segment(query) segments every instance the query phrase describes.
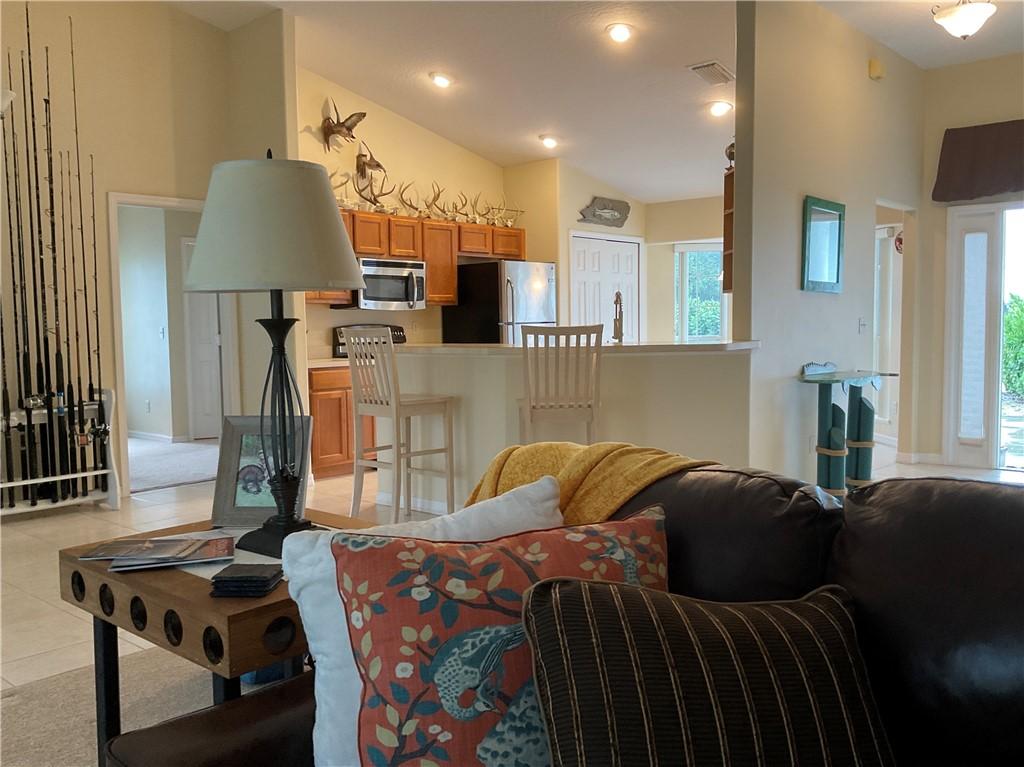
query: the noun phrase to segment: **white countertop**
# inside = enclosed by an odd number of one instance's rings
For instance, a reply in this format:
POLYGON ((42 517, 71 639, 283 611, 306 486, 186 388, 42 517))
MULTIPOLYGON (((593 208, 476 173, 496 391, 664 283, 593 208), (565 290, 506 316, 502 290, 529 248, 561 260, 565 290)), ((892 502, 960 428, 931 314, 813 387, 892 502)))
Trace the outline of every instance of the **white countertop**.
POLYGON ((333 368, 342 367, 349 367, 349 362, 347 359, 329 358, 321 358, 319 359, 308 359, 307 363, 307 367, 311 369, 333 368))
MULTIPOLYGON (((624 354, 637 355, 660 355, 686 353, 720 353, 749 352, 760 348, 761 342, 757 340, 710 343, 651 343, 607 344, 602 347, 603 354, 620 355, 624 354)), ((454 344, 432 343, 408 343, 395 346, 396 352, 404 354, 509 356, 521 354, 521 347, 517 345, 503 344, 454 344)), ((315 366, 311 360, 310 367, 315 366)))

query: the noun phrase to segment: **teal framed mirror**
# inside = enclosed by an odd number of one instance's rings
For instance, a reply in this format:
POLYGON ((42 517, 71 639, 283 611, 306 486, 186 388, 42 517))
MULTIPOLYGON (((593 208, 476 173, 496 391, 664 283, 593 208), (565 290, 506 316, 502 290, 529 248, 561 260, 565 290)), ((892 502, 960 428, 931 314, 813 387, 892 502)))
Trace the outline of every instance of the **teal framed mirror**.
POLYGON ((837 293, 842 293, 842 277, 845 219, 845 204, 806 195, 803 210, 803 254, 802 289, 806 291, 837 293))

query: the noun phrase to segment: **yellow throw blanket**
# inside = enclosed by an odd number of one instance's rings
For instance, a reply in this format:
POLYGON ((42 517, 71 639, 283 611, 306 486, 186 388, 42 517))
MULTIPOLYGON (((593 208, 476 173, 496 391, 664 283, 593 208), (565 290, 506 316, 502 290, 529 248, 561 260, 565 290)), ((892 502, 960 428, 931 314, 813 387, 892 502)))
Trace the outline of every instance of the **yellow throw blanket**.
POLYGON ((543 442, 507 448, 495 457, 467 501, 467 505, 491 498, 549 475, 556 477, 560 485, 560 507, 566 524, 587 524, 600 522, 609 518, 627 501, 654 482, 678 471, 708 465, 715 462, 694 459, 653 448, 639 447, 628 443, 606 442, 588 446, 564 442, 543 442))

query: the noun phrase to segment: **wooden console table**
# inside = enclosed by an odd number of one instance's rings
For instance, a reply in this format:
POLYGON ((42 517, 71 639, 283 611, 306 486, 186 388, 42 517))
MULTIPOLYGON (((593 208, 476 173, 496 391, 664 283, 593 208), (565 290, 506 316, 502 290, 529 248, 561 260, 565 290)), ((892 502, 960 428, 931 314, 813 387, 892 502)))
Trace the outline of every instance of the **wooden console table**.
MULTIPOLYGON (((96 546, 98 542, 60 550, 59 557, 61 599, 93 615, 98 764, 103 767, 105 744, 121 732, 119 664, 117 630, 122 629, 211 671, 215 704, 241 695, 240 675, 286 660, 288 676, 301 673, 303 656, 308 648, 296 604, 290 598, 285 581, 263 598, 212 598, 210 581, 183 568, 172 568, 110 573, 107 561, 81 561, 78 557, 96 546)), ((305 514, 313 522, 336 528, 363 528, 373 526, 369 521, 310 511, 305 514)), ((207 521, 126 536, 126 539, 157 537, 209 530, 212 524, 207 521)))

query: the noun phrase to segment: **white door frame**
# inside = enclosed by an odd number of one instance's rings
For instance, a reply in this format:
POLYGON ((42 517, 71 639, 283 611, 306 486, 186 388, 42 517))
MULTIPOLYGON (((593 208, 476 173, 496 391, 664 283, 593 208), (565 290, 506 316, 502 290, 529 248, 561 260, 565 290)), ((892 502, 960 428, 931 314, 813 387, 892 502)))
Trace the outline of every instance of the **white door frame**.
MULTIPOLYGON (((201 212, 204 202, 200 200, 116 192, 109 192, 107 196, 108 208, 108 224, 114 365, 115 394, 119 398, 124 398, 126 387, 124 340, 123 336, 118 220, 118 210, 121 205, 138 206, 190 212, 201 212)), ((127 447, 128 434, 127 419, 123 411, 118 414, 115 435, 120 476, 129 479, 129 459, 127 447)), ((130 479, 121 482, 122 497, 130 495, 130 479)))
POLYGON ((559 280, 564 280, 568 302, 565 315, 570 316, 572 297, 571 270, 572 240, 576 237, 606 241, 633 243, 637 244, 639 248, 637 283, 638 287, 638 338, 640 342, 646 341, 648 332, 646 311, 647 293, 646 277, 647 265, 646 242, 644 237, 595 231, 570 229, 568 233, 567 257, 559 268, 559 280))
MULTIPOLYGON (((218 293, 217 296, 218 306, 221 394, 222 416, 241 414, 241 394, 239 365, 225 365, 224 360, 237 360, 239 344, 238 335, 238 308, 237 293, 218 293)), ((183 293, 184 317, 187 387, 187 396, 189 411, 189 439, 195 439, 192 417, 194 396, 193 388, 190 324, 190 314, 188 310, 188 293, 183 293)), ((188 265, 185 258, 185 252, 190 245, 194 247, 196 237, 182 237, 180 243, 183 278, 187 277, 188 265)))
POLYGON ((945 462, 954 466, 963 462, 958 456, 958 446, 981 448, 985 454, 976 463, 986 468, 996 468, 998 463, 1000 386, 1001 378, 1002 304, 1005 210, 1024 207, 1022 202, 950 206, 947 210, 946 247, 946 284, 947 288, 944 357, 943 449, 945 462), (985 398, 984 427, 985 438, 979 439, 960 438, 958 422, 962 360, 961 335, 963 283, 963 243, 959 233, 964 217, 994 215, 994 236, 989 243, 989 260, 986 277, 985 398))

